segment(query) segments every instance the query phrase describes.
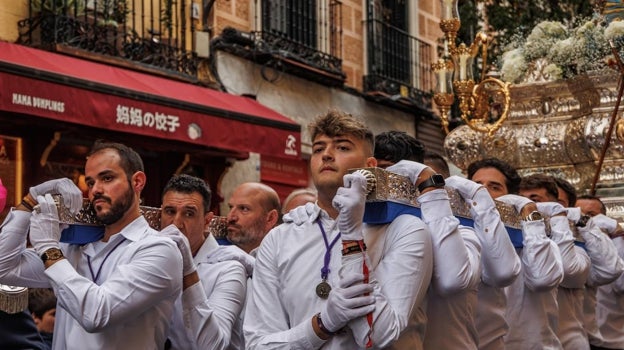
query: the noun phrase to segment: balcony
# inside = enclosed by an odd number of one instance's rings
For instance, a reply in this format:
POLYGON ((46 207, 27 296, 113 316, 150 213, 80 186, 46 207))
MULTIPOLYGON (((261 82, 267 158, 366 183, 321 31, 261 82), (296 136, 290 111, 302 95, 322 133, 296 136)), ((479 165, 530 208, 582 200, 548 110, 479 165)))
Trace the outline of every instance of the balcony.
POLYGON ((215 48, 227 51, 268 67, 332 86, 338 86, 344 83, 346 76, 342 69, 341 53, 342 49, 342 4, 337 0, 265 0, 256 2, 255 8, 257 28, 249 34, 232 28, 226 28, 216 43, 215 48))
POLYGON ((432 107, 431 102, 431 92, 433 88, 433 76, 429 64, 433 62, 432 49, 430 45, 410 35, 405 31, 393 26, 386 22, 369 18, 366 22, 367 40, 367 74, 363 79, 364 92, 366 96, 377 101, 407 110, 418 108, 429 113, 432 107))
POLYGON ((132 68, 136 68, 185 80, 196 81, 199 59, 194 49, 193 39, 195 30, 190 14, 185 13, 185 6, 181 6, 174 0, 144 0, 29 0, 29 16, 18 22, 19 36, 18 43, 44 49, 62 52, 132 68))

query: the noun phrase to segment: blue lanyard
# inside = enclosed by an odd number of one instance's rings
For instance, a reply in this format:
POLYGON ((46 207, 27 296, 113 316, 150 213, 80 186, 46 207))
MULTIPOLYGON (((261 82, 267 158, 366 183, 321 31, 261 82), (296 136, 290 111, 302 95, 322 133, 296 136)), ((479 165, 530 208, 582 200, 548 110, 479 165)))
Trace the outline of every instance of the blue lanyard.
POLYGON ((94 273, 91 263, 90 256, 87 256, 88 263, 93 282, 97 283, 99 277, 103 267, 106 261, 112 253, 114 251, 127 239, 124 237, 106 254, 100 266, 95 274, 94 273))
POLYGON ((340 232, 330 244, 328 241, 327 235, 321 223, 320 218, 316 220, 319 227, 323 237, 326 249, 324 257, 324 264, 321 270, 321 276, 322 280, 326 281, 330 271, 329 267, 331 256, 331 250, 335 244, 341 236, 340 232))

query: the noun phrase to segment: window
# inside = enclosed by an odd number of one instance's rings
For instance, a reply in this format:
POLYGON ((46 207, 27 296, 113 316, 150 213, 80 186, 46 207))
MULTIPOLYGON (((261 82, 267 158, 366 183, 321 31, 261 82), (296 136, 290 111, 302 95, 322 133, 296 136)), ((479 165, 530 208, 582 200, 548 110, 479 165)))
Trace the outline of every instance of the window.
POLYGON ((426 96, 432 89, 431 71, 429 67, 432 60, 431 46, 410 34, 415 30, 415 24, 409 16, 412 11, 409 6, 414 2, 403 0, 375 0, 367 3, 366 35, 367 39, 367 74, 364 78, 364 92, 386 96, 393 100, 402 98, 418 104, 429 104, 426 96))
POLYGON ((291 71, 303 73, 307 70, 310 75, 323 75, 327 78, 334 79, 340 83, 344 81, 345 76, 342 70, 341 52, 342 48, 342 22, 341 3, 337 0, 265 0, 257 2, 256 12, 260 17, 257 22, 256 37, 260 41, 255 50, 266 52, 277 58, 281 63, 285 63, 291 71))

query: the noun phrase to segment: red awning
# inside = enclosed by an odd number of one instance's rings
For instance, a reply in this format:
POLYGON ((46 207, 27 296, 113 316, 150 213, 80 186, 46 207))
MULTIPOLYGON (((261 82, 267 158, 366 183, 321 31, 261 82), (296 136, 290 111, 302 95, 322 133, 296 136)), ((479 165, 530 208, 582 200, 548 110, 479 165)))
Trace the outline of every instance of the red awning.
POLYGON ((298 158, 300 154, 300 126, 293 121, 250 98, 230 94, 198 86, 85 60, 5 42, 0 42, 0 110, 25 114, 111 130, 185 142, 213 148, 239 152, 243 151, 288 158, 298 158))

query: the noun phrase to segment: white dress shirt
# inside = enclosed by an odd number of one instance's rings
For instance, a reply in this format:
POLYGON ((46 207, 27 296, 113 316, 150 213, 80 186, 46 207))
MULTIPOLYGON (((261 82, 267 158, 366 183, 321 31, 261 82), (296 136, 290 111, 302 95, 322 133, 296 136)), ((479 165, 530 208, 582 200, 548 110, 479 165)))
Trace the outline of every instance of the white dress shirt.
POLYGON ((584 228, 578 228, 585 242, 585 247, 591 260, 591 265, 590 272, 586 286, 583 304, 584 330, 586 330, 590 344, 598 346, 602 343, 602 337, 600 333, 596 319, 596 301, 597 287, 603 285, 613 282, 621 275, 624 270, 624 263, 618 254, 618 251, 611 238, 598 227, 592 224, 591 219, 584 228))
POLYGON ((566 216, 554 216, 550 218, 551 238, 558 246, 561 254, 564 272, 564 278, 558 288, 557 298, 559 314, 558 328, 556 332, 563 349, 584 350, 589 350, 589 344, 583 321, 583 308, 584 290, 590 271, 590 258, 583 248, 574 245, 574 237, 570 227, 570 222, 566 216))
POLYGON ((507 302, 503 288, 512 284, 521 272, 521 263, 494 202, 485 188, 481 188, 476 192, 471 200, 467 201, 474 223, 474 228, 481 245, 481 282, 478 287, 477 300, 476 326, 479 339, 478 343, 481 350, 497 350, 504 349, 504 337, 508 330, 508 326, 505 317, 505 313, 507 302))
POLYGON ((206 349, 221 350, 237 348, 243 350, 243 343, 242 334, 236 331, 240 314, 243 308, 246 292, 247 279, 245 269, 241 263, 231 260, 211 264, 207 262, 211 254, 217 250, 222 249, 212 235, 208 235, 204 243, 200 248, 194 258, 201 283, 197 283, 184 290, 180 298, 176 302, 176 308, 169 337, 172 344, 172 350, 176 349, 183 350, 206 349), (236 346, 229 347, 231 342, 236 346))
POLYGON ((34 250, 26 248, 26 233, 28 229, 30 213, 14 210, 8 216, 1 228, 0 241, 0 279, 2 283, 32 287, 52 287, 57 297, 57 303, 53 345, 55 349, 163 349, 175 301, 181 291, 182 281, 182 259, 176 244, 170 239, 158 235, 142 216, 138 218, 111 237, 107 243, 97 242, 81 245, 60 244, 66 259, 57 262, 46 269, 34 250))
MULTIPOLYGON (((312 328, 312 317, 319 312, 327 301, 317 296, 315 290, 320 281, 326 247, 317 220, 321 221, 330 243, 339 234, 335 221, 315 204, 314 211, 302 225, 287 222, 275 228, 263 239, 257 254, 250 297, 247 302, 244 319, 244 330, 247 349, 365 349, 355 341, 366 339, 366 334, 360 334, 363 318, 350 322, 344 333, 333 336, 326 341, 319 338, 312 328)), ((376 306, 373 316, 373 327, 372 340, 374 348, 386 347, 399 338, 402 330, 412 341, 408 349, 421 349, 425 318, 422 304, 431 278, 432 260, 430 235, 422 221, 412 215, 400 215, 391 224, 377 225, 364 225, 363 234, 367 249, 376 306), (411 315, 418 318, 417 324, 411 323, 412 328, 406 328, 411 315)), ((339 240, 332 248, 329 268, 328 283, 333 286, 337 285, 343 261, 341 244, 339 240)))
POLYGON ((481 277, 480 266, 480 243, 473 229, 459 225, 459 220, 453 215, 446 190, 442 189, 436 189, 420 195, 418 199, 421 207, 423 221, 427 224, 432 237, 434 262, 432 282, 428 293, 427 306, 427 325, 424 344, 426 349, 477 349, 478 337, 474 317, 476 312, 477 296, 477 287, 481 277))
MULTIPOLYGON (((624 274, 613 282, 609 284, 598 287, 597 300, 596 317, 602 340, 602 344, 593 344, 612 349, 624 349, 624 274)), ((624 259, 624 237, 615 237, 613 242, 617 249, 620 257, 624 259)))
POLYGON ((561 345, 555 333, 558 326, 557 288, 563 278, 563 267, 560 253, 556 244, 546 236, 543 219, 536 221, 521 221, 523 236, 523 248, 516 250, 522 261, 522 272, 511 285, 505 288, 507 299, 507 306, 506 319, 510 329, 504 338, 506 350, 529 350, 562 349, 561 345))

